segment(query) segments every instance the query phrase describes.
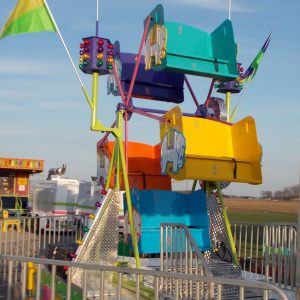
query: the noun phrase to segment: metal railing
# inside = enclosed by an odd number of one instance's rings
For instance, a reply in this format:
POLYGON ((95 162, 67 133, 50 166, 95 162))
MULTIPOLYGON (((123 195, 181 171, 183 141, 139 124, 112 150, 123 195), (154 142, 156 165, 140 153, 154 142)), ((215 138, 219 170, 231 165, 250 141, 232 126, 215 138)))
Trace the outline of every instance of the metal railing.
MULTIPOLYGON (((185 224, 167 223, 162 223, 160 228, 161 236, 161 251, 160 255, 161 265, 160 271, 194 275, 204 275, 213 278, 219 278, 242 279, 241 271, 240 267, 222 260, 211 257, 208 252, 201 252, 191 233, 189 228, 185 224)), ((201 297, 208 295, 211 297, 216 297, 220 291, 226 299, 231 299, 238 297, 239 291, 237 288, 234 289, 229 286, 222 286, 221 290, 219 291, 206 285, 195 286, 194 283, 186 282, 182 290, 185 294, 180 296, 188 299, 193 298, 196 290, 200 293, 201 297)), ((167 281, 162 282, 164 289, 170 291, 174 290, 174 282, 166 280, 167 281)), ((254 291, 246 290, 247 295, 255 296, 254 291)))
POLYGON ((74 243, 83 236, 83 232, 87 222, 87 217, 80 215, 61 215, 59 216, 45 216, 17 217, 5 219, 0 219, 0 254, 7 255, 11 255, 31 257, 36 257, 45 256, 50 244, 63 243, 74 243))
MULTIPOLYGON (((180 274, 212 276, 208 268, 205 260, 202 254, 192 236, 187 226, 183 224, 169 223, 160 223, 160 271, 180 274)), ((179 286, 177 286, 178 282, 173 279, 169 280, 169 278, 165 278, 159 283, 167 295, 176 293, 177 288, 179 292, 179 298, 185 297, 186 299, 190 299, 194 297, 196 292, 199 298, 209 293, 208 287, 203 283, 195 285, 195 282, 191 281, 182 281, 179 286)), ((211 295, 215 294, 212 288, 210 291, 211 295)))
POLYGON ((209 271, 205 260, 194 239, 191 234, 189 229, 186 225, 182 224, 172 223, 160 223, 160 262, 160 270, 162 271, 183 273, 193 275, 202 275, 211 276, 211 273, 209 271))
POLYGON ((86 299, 93 297, 99 299, 138 299, 142 298, 159 299, 213 299, 215 296, 209 293, 205 295, 200 295, 200 286, 207 286, 210 291, 217 291, 215 295, 216 299, 223 299, 222 288, 225 286, 237 289, 238 293, 238 299, 245 299, 247 289, 255 290, 260 293, 261 297, 265 300, 270 298, 274 299, 287 300, 286 295, 276 286, 266 283, 224 278, 214 278, 206 276, 163 272, 159 271, 96 265, 91 263, 78 263, 35 258, 28 258, 16 256, 8 256, 0 255, 0 260, 8 269, 7 276, 4 283, 1 288, 1 295, 8 300, 15 299, 26 299, 29 293, 37 299, 55 299, 56 296, 67 300, 74 299, 74 293, 76 293, 78 299, 86 299), (99 289, 95 290, 92 294, 85 288, 89 279, 88 272, 93 272, 94 276, 98 273, 99 283, 99 289), (80 268, 84 270, 82 285, 80 289, 72 284, 72 272, 74 268, 80 268), (68 270, 65 282, 56 275, 57 269, 62 267, 68 270), (187 283, 196 287, 192 294, 188 298, 184 297, 187 283), (170 290, 160 283, 168 281, 174 283, 174 288, 170 290), (33 272, 28 272, 28 263, 33 263, 35 267, 33 272), (31 284, 28 291, 27 281, 32 281, 27 276, 32 276, 34 280, 31 284), (13 276, 16 272, 18 276, 13 276))
MULTIPOLYGON (((226 295, 225 291, 233 291, 234 295, 241 294, 242 290, 245 296, 249 291, 247 281, 242 289, 239 285, 233 289, 225 283, 228 278, 216 278, 208 260, 199 250, 187 227, 181 224, 170 224, 166 223, 161 225, 161 265, 160 272, 170 274, 165 276, 153 275, 159 278, 159 294, 170 295, 174 298, 179 297, 191 298, 204 297, 217 297, 221 294, 226 295), (222 284, 218 284, 219 280, 226 279, 222 284), (179 281, 181 275, 188 276, 179 281), (202 280, 195 279, 200 276, 202 280), (206 281, 201 277, 205 275, 206 281)), ((16 261, 12 266, 12 271, 8 271, 10 266, 7 262, 8 256, 27 257, 29 262, 32 258, 49 256, 49 247, 54 244, 61 243, 74 243, 83 236, 84 228, 87 224, 87 218, 80 215, 72 216, 22 217, 0 220, 0 254, 3 260, 2 265, 3 282, 8 282, 12 273, 14 283, 22 282, 21 270, 26 267, 16 261), (7 225, 4 221, 10 221, 7 225), (7 226, 13 228, 8 230, 7 226)), ((252 272, 256 278, 251 278, 261 280, 261 275, 265 276, 265 280, 285 288, 290 287, 295 287, 295 276, 296 228, 291 225, 256 225, 239 223, 232 225, 234 239, 241 262, 241 267, 246 271, 252 272)), ((228 275, 233 270, 226 269, 223 277, 228 275)), ((236 280, 242 277, 232 276, 236 280)), ((53 260, 51 264, 56 264, 53 260)), ((135 272, 135 276, 140 275, 135 272)), ((157 283, 153 281, 151 285, 157 283)))
POLYGON ((276 284, 286 289, 288 288, 295 289, 296 265, 296 253, 297 233, 296 224, 264 224, 232 223, 231 227, 241 266, 243 270, 251 272, 253 279, 259 279, 263 276, 266 281, 276 284))

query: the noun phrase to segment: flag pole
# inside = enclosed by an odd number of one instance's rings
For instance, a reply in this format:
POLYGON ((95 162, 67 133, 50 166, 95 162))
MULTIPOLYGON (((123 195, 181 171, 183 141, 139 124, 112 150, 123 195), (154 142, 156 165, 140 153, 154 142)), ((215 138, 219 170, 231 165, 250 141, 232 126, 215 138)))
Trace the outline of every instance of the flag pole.
POLYGON ((96 0, 96 35, 98 38, 99 34, 99 2, 100 1, 96 0))
POLYGON ((85 88, 78 72, 72 59, 68 49, 66 45, 59 29, 51 12, 46 0, 44 0, 45 5, 51 19, 58 34, 66 52, 71 63, 79 81, 82 89, 90 107, 92 110, 92 103, 89 97, 85 88))
POLYGON ((232 5, 231 0, 227 0, 229 1, 228 5, 229 3, 228 8, 228 19, 231 20, 231 9, 232 5))

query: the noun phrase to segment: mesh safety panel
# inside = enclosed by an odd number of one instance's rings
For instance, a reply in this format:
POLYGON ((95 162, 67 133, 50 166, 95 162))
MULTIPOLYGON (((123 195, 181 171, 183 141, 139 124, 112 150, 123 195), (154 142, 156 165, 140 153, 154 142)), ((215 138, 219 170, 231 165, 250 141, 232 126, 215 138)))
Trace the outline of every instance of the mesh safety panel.
MULTIPOLYGON (((90 262, 100 264, 107 264, 111 265, 117 260, 119 219, 119 212, 121 193, 117 190, 110 190, 103 201, 101 207, 97 210, 95 218, 89 230, 84 236, 82 245, 78 247, 76 254, 77 256, 75 260, 77 262, 90 262)), ((87 271, 86 277, 87 291, 99 290, 100 281, 100 272, 96 271, 87 271)), ((82 269, 77 268, 73 268, 71 277, 72 279, 72 283, 82 288, 84 281, 84 273, 82 269)))
POLYGON ((221 244, 217 252, 213 251, 213 250, 205 252, 205 257, 211 259, 211 263, 209 268, 212 273, 214 277, 241 278, 241 270, 240 266, 236 266, 232 263, 233 259, 233 254, 231 250, 229 239, 225 224, 222 213, 222 211, 217 198, 214 193, 211 193, 209 197, 207 197, 207 207, 211 225, 210 226, 210 234, 212 243, 212 247, 215 248, 221 244), (227 262, 225 263, 217 263, 217 261, 227 262))

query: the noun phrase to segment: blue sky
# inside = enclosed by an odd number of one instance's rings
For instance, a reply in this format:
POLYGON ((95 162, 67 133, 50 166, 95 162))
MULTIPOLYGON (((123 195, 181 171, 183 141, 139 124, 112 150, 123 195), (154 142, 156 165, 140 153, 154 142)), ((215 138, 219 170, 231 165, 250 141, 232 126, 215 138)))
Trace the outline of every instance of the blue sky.
MULTIPOLYGON (((92 175, 96 175, 96 144, 102 134, 89 131, 90 111, 73 70, 57 34, 53 33, 35 33, 6 37, 0 41, 0 156, 45 159, 45 177, 49 168, 61 166, 64 162, 68 165, 67 176, 88 180, 92 175)), ((261 190, 274 190, 298 183, 300 166, 300 127, 299 123, 300 105, 299 73, 300 65, 300 25, 297 21, 300 13, 300 4, 298 0, 283 1, 265 0, 232 0, 232 20, 234 28, 235 38, 239 45, 239 60, 246 69, 272 29, 273 35, 269 48, 253 81, 249 84, 242 97, 235 121, 251 114, 255 118, 259 140, 263 147, 263 184, 256 186, 245 184, 232 184, 225 193, 245 195, 258 195, 261 190)), ((197 27, 209 32, 213 30, 228 17, 228 2, 224 0, 164 0, 159 2, 147 0, 109 1, 100 0, 100 35, 108 38, 112 41, 119 40, 123 52, 137 52, 143 30, 143 21, 146 16, 158 3, 163 3, 166 20, 184 23, 197 27)), ((95 34, 96 1, 70 0, 48 0, 48 3, 77 67, 81 38, 95 34)), ((154 121, 134 116, 130 123, 130 139, 151 144, 159 143, 159 125, 154 121)), ((115 108, 120 99, 106 95, 106 83, 104 77, 100 82, 100 95, 99 116, 108 127, 113 122, 115 108)), ((188 77, 200 102, 204 101, 208 91, 210 80, 198 77, 188 77)), ((11 0, 0 0, 0 28, 4 25, 16 2, 11 0)), ((159 102, 148 102, 141 100, 135 100, 135 105, 169 109, 172 105, 159 102)), ((183 111, 194 112, 196 107, 186 91, 186 99, 182 107, 183 111)), ((80 72, 81 77, 89 92, 91 92, 91 77, 80 72)), ((237 102, 239 96, 232 96, 233 105, 237 102)))

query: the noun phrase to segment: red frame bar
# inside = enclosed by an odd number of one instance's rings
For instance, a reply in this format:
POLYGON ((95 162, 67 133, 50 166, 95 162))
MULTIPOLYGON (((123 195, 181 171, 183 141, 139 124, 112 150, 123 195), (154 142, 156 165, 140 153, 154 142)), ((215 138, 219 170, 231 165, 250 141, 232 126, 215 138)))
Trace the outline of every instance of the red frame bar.
POLYGON ((199 107, 200 105, 196 97, 190 84, 186 76, 184 74, 184 80, 186 84, 193 99, 196 106, 199 107))
POLYGON ((152 17, 148 16, 147 21, 145 25, 144 31, 140 45, 140 46, 135 66, 128 93, 126 101, 126 105, 128 105, 129 101, 130 97, 131 99, 133 89, 137 74, 141 58, 142 51, 148 31, 151 18, 152 17))
POLYGON ((162 117, 160 117, 150 113, 145 112, 141 110, 131 107, 129 107, 128 110, 135 113, 151 118, 159 121, 163 121, 164 119, 163 115, 162 117))
POLYGON ((212 80, 209 91, 207 97, 206 101, 205 101, 204 105, 206 108, 208 104, 208 100, 211 96, 215 81, 215 79, 212 79, 212 80))

